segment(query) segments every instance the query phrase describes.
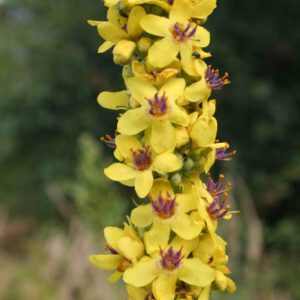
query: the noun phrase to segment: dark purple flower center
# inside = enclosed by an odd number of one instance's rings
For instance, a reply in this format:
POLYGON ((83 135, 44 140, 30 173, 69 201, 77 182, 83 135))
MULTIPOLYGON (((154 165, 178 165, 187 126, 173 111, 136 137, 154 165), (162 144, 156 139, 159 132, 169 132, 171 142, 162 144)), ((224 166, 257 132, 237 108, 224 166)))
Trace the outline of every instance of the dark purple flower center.
POLYGON ((175 214, 176 206, 176 196, 174 197, 173 198, 169 192, 167 192, 165 197, 162 196, 162 192, 160 192, 156 202, 150 194, 149 196, 154 212, 162 219, 168 219, 174 215, 175 214))
POLYGON ((172 271, 179 268, 181 265, 181 261, 183 260, 184 256, 183 254, 182 256, 182 248, 178 251, 174 251, 172 246, 168 250, 164 251, 160 248, 160 254, 161 258, 160 262, 163 269, 167 271, 172 271))
POLYGON ((212 69, 210 65, 209 65, 206 71, 205 78, 208 85, 212 90, 221 90, 223 86, 230 83, 230 82, 228 79, 229 76, 228 73, 225 73, 223 77, 220 76, 219 71, 218 69, 212 69))
POLYGON ((140 149, 135 151, 131 150, 132 152, 134 163, 137 169, 141 171, 146 170, 149 168, 152 162, 151 157, 151 153, 149 150, 149 146, 145 146, 141 151, 140 149))
POLYGON ((223 188, 222 183, 223 178, 224 180, 224 175, 219 175, 219 180, 215 182, 213 180, 210 175, 211 174, 208 174, 207 185, 207 191, 212 195, 213 199, 214 199, 210 205, 207 209, 207 211, 211 218, 212 219, 214 220, 222 218, 226 215, 230 208, 230 205, 225 205, 228 197, 227 191, 231 189, 231 183, 227 183, 223 188))
POLYGON ((174 4, 174 0, 168 0, 168 4, 173 5, 174 4))
POLYGON ((193 27, 191 22, 186 26, 185 27, 180 23, 176 22, 174 26, 172 27, 171 32, 173 37, 176 42, 184 42, 189 39, 191 38, 195 35, 197 28, 197 27, 196 23, 194 27, 193 27))
POLYGON ((220 148, 216 149, 216 160, 231 160, 233 155, 237 154, 236 153, 236 150, 232 151, 233 152, 226 153, 227 148, 225 146, 224 148, 220 148))
POLYGON ((161 96, 160 97, 158 93, 156 93, 153 99, 148 99, 148 102, 150 107, 149 112, 152 116, 159 117, 164 116, 162 115, 166 114, 168 108, 167 105, 167 99, 168 99, 165 93, 161 96))

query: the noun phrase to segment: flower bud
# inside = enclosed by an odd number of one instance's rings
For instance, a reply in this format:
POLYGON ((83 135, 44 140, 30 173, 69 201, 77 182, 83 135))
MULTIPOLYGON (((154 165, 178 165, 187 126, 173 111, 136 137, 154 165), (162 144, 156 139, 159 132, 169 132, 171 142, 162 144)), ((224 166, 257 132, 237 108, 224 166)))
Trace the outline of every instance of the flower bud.
POLYGON ((227 285, 227 279, 225 275, 221 272, 220 271, 216 271, 216 275, 215 284, 218 289, 222 291, 224 291, 226 289, 227 285))
POLYGON ((185 127, 181 126, 175 128, 176 132, 176 148, 178 148, 188 143, 189 141, 189 136, 187 131, 185 127))
POLYGON ((142 37, 137 43, 138 48, 140 52, 147 52, 151 46, 152 45, 152 41, 151 39, 146 37, 142 37))
POLYGON ((122 40, 114 47, 113 52, 113 59, 116 64, 125 64, 131 57, 136 47, 136 45, 134 42, 126 40, 122 40))

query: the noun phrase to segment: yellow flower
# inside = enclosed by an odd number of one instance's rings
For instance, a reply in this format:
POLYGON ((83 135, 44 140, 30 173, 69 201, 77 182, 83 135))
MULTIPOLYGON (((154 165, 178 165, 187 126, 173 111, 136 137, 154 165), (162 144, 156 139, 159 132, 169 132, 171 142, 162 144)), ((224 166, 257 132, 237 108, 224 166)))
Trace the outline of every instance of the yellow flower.
POLYGON ((127 300, 155 300, 154 296, 152 292, 151 287, 150 288, 146 287, 138 288, 128 284, 127 283, 126 288, 129 299, 127 300))
POLYGON ((102 53, 106 51, 123 40, 127 40, 136 42, 139 37, 143 31, 139 24, 142 17, 146 14, 144 9, 140 6, 136 6, 132 8, 127 18, 121 15, 116 7, 117 6, 111 6, 108 10, 107 17, 108 21, 99 21, 89 20, 88 23, 93 26, 96 26, 99 34, 106 41, 98 48, 98 53, 102 53))
POLYGON ((148 80, 149 82, 157 87, 161 87, 162 86, 169 80, 175 77, 179 73, 181 69, 181 65, 179 61, 180 60, 175 61, 170 65, 163 69, 156 68, 150 65, 147 59, 144 64, 138 61, 133 61, 131 65, 131 69, 134 76, 134 77, 148 80))
POLYGON ((235 283, 228 277, 225 275, 229 275, 231 273, 229 269, 226 265, 228 261, 228 257, 226 254, 226 242, 218 236, 213 237, 209 234, 205 234, 200 237, 200 241, 198 247, 193 251, 193 255, 201 259, 201 261, 210 266, 215 270, 216 277, 214 282, 214 286, 218 288, 219 290, 223 290, 227 289, 232 294, 236 289, 235 283))
POLYGON ((173 172, 181 168, 182 164, 178 157, 175 154, 166 152, 161 154, 157 154, 150 149, 149 146, 143 146, 141 142, 136 137, 132 136, 118 135, 116 138, 116 144, 118 151, 118 155, 124 159, 124 163, 114 163, 103 171, 110 180, 118 181, 128 186, 134 186, 137 194, 140 198, 144 198, 150 191, 153 183, 153 176, 152 172, 154 171, 160 174, 166 174, 170 172, 173 172))
POLYGON ((138 287, 142 287, 152 283, 153 294, 154 294, 156 300, 173 300, 175 297, 176 283, 178 279, 190 285, 201 287, 209 286, 215 278, 215 271, 210 267, 198 258, 188 258, 190 253, 194 250, 198 243, 198 239, 187 241, 175 236, 170 245, 157 245, 158 252, 151 254, 151 257, 147 256, 143 257, 141 260, 125 271, 123 279, 126 283, 138 287))
POLYGON ((149 50, 148 54, 149 62, 154 66, 159 67, 163 67, 173 62, 179 53, 181 58, 183 68, 189 75, 197 76, 194 69, 194 59, 191 57, 194 50, 194 47, 203 48, 209 45, 210 40, 210 36, 208 31, 194 22, 189 20, 192 16, 192 11, 184 0, 176 0, 173 5, 170 11, 169 18, 167 18, 155 15, 149 14, 142 18, 140 24, 145 31, 151 34, 162 38, 154 43, 149 50))
POLYGON ((127 86, 132 97, 141 105, 137 108, 128 110, 119 118, 117 129, 122 134, 131 135, 135 135, 147 129, 146 135, 150 145, 157 153, 172 150, 176 147, 176 132, 172 123, 177 125, 188 126, 189 119, 186 111, 178 106, 175 101, 182 96, 185 85, 184 79, 180 78, 174 78, 168 81, 161 87, 159 91, 149 82, 145 80, 137 78, 131 78, 127 80, 127 86))
POLYGON ((198 222, 193 216, 193 212, 190 216, 188 213, 197 209, 197 195, 193 188, 182 194, 178 194, 174 195, 172 188, 168 180, 164 179, 156 179, 150 192, 149 196, 151 203, 139 206, 132 211, 131 216, 132 223, 139 228, 145 228, 152 225, 152 228, 144 234, 144 240, 148 253, 151 253, 157 251, 157 246, 155 242, 159 240, 158 244, 165 244, 169 239, 171 229, 180 237, 187 240, 193 239, 200 234, 205 223, 203 222, 198 222))
POLYGON ((142 241, 138 237, 136 233, 132 227, 125 223, 123 229, 116 227, 106 227, 104 230, 104 234, 106 242, 106 248, 111 254, 107 254, 91 255, 88 260, 96 267, 100 269, 107 270, 116 270, 109 278, 109 282, 114 282, 118 280, 122 275, 125 270, 138 261, 144 254, 144 247, 142 241))
POLYGON ((218 70, 211 69, 211 66, 207 66, 202 60, 196 60, 194 66, 195 64, 195 69, 197 73, 201 78, 200 80, 192 84, 186 88, 184 94, 185 98, 192 102, 201 102, 209 98, 213 90, 217 91, 222 89, 223 86, 230 83, 228 79, 228 73, 221 77, 218 70))

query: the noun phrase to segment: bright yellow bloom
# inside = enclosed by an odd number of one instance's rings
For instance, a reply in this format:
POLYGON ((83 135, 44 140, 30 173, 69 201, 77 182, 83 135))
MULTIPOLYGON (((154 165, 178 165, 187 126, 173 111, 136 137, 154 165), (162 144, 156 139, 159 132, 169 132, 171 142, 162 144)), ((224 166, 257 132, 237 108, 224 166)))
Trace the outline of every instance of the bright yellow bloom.
POLYGON ((144 9, 140 6, 133 7, 130 12, 128 18, 121 15, 116 7, 113 6, 108 9, 107 17, 108 21, 98 21, 88 20, 89 24, 97 27, 99 35, 106 41, 98 48, 98 53, 102 53, 106 51, 115 45, 124 40, 132 41, 136 42, 139 37, 143 31, 139 24, 142 17, 146 14, 144 9))
POLYGON ((143 63, 137 61, 133 61, 131 65, 131 69, 133 74, 136 78, 146 79, 147 80, 152 84, 159 88, 164 85, 167 81, 175 77, 180 72, 181 68, 181 64, 180 64, 179 60, 175 61, 170 65, 163 69, 156 68, 154 67, 149 64, 148 60, 147 60, 143 63))
POLYGON ((185 81, 181 78, 174 78, 168 81, 161 87, 159 91, 149 82, 145 80, 137 78, 131 78, 127 80, 127 86, 132 97, 141 105, 137 108, 126 111, 119 119, 117 128, 121 134, 130 135, 135 135, 147 129, 146 136, 150 146, 158 153, 173 150, 176 145, 176 132, 172 123, 178 125, 187 126, 189 121, 187 113, 184 109, 176 105, 176 100, 183 95, 183 91, 185 86, 185 81))
POLYGON ((200 237, 200 241, 197 249, 193 251, 193 255, 201 259, 201 261, 207 264, 215 269, 216 276, 214 284, 218 289, 223 290, 227 289, 232 294, 236 289, 235 283, 228 277, 225 275, 229 275, 231 273, 229 269, 226 265, 228 261, 228 257, 226 254, 226 242, 218 236, 213 237, 209 234, 205 234, 200 237))
POLYGON ((225 85, 230 83, 227 72, 222 78, 219 74, 219 71, 211 68, 211 66, 207 66, 202 60, 195 60, 195 64, 194 64, 196 72, 200 77, 201 79, 187 87, 184 94, 185 98, 192 102, 201 102, 209 98, 213 90, 218 91, 225 85))
POLYGON ((175 1, 170 11, 169 18, 167 18, 151 14, 146 15, 141 20, 140 24, 145 31, 156 36, 162 37, 163 38, 155 42, 149 50, 148 55, 149 62, 154 66, 159 67, 163 67, 168 65, 174 61, 179 52, 183 68, 189 75, 197 76, 194 67, 194 60, 192 56, 194 49, 194 47, 203 48, 209 45, 210 39, 210 35, 208 31, 194 22, 190 20, 192 16, 192 9, 189 9, 185 0, 175 0, 175 1))
POLYGON ((114 163, 103 171, 110 180, 118 181, 128 186, 134 186, 137 194, 140 198, 144 198, 150 191, 153 183, 153 171, 154 171, 160 174, 166 174, 170 172, 173 172, 181 168, 182 164, 178 157, 174 153, 166 152, 161 154, 157 154, 148 147, 150 146, 143 146, 141 142, 136 137, 132 136, 118 135, 116 138, 116 144, 118 151, 118 155, 124 159, 124 163, 114 163))
POLYGON ((215 271, 210 267, 198 258, 188 258, 189 254, 194 250, 199 240, 196 239, 188 241, 175 237, 170 245, 157 245, 158 252, 151 254, 151 257, 147 256, 143 257, 141 260, 125 271, 123 279, 128 284, 130 284, 136 287, 142 287, 152 283, 153 291, 156 300, 173 300, 175 296, 176 283, 178 279, 190 285, 201 287, 209 286, 215 278, 215 271))
POLYGON ((196 212, 188 215, 189 212, 197 210, 198 205, 197 200, 197 193, 195 192, 195 188, 191 187, 188 191, 182 194, 178 194, 174 195, 173 190, 168 180, 164 179, 156 179, 150 192, 149 196, 151 203, 139 206, 132 211, 131 218, 133 224, 140 228, 145 228, 153 224, 151 229, 144 234, 144 241, 149 253, 156 252, 157 248, 156 241, 160 244, 166 244, 169 239, 171 229, 180 237, 187 240, 193 239, 200 234, 205 224, 204 221, 200 222, 193 216, 198 214, 196 212))
POLYGON ((91 255, 88 260, 96 267, 100 269, 107 270, 116 270, 109 278, 109 282, 114 282, 118 280, 122 275, 125 270, 138 261, 144 254, 144 247, 142 241, 138 237, 136 233, 132 227, 125 223, 123 229, 116 227, 106 227, 104 230, 104 234, 106 242, 106 248, 111 254, 107 254, 91 255))

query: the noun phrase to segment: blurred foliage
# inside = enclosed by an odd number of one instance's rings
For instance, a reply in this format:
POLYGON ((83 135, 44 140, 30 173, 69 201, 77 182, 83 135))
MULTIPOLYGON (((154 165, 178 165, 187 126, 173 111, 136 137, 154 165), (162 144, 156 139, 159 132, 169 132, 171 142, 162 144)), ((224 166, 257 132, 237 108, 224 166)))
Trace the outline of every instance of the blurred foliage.
MULTIPOLYGON (((11 220, 18 218, 28 218, 41 225, 68 223, 63 219, 49 190, 54 186, 56 194, 72 207, 76 207, 82 218, 93 228, 110 224, 120 223, 130 203, 130 197, 123 187, 104 178, 102 170, 113 156, 98 141, 99 136, 113 132, 116 113, 101 109, 96 102, 97 93, 102 90, 117 90, 122 88, 120 68, 113 65, 110 52, 100 56, 95 53, 100 41, 96 31, 87 25, 86 19, 105 19, 105 9, 100 1, 66 0, 54 1, 21 0, 0 1, 0 159, 0 200, 11 220)), ((233 163, 226 165, 226 172, 242 177, 249 189, 263 227, 264 249, 257 278, 249 278, 246 272, 237 272, 238 268, 246 264, 244 254, 239 255, 233 269, 239 286, 238 294, 227 299, 300 299, 299 278, 299 258, 300 242, 298 233, 300 204, 300 153, 298 75, 300 63, 299 42, 300 20, 298 16, 300 5, 298 0, 285 1, 275 0, 271 2, 256 0, 218 0, 219 7, 209 19, 206 25, 211 32, 212 42, 209 49, 213 54, 210 64, 231 74, 232 84, 215 95, 218 101, 219 139, 230 141, 232 148, 239 150, 233 163)), ((19 262, 12 258, 10 262, 20 281, 28 269, 36 279, 23 284, 27 286, 42 285, 34 269, 44 261, 17 267, 19 262)), ((53 283, 48 282, 43 292, 29 299, 37 299, 49 292, 50 299, 61 297, 53 294, 53 283)), ((245 224, 238 233, 241 252, 247 248, 245 224)), ((95 299, 88 294, 80 299, 95 299)), ((6 299, 19 299, 18 295, 10 297, 6 299)), ((249 214, 244 210, 241 219, 249 214)), ((38 240, 34 244, 43 243, 38 240)))

